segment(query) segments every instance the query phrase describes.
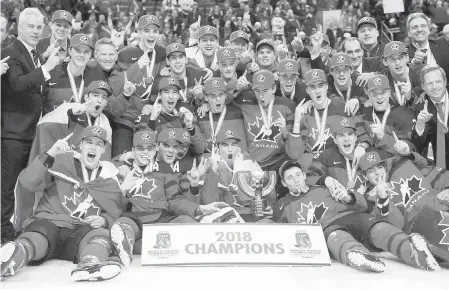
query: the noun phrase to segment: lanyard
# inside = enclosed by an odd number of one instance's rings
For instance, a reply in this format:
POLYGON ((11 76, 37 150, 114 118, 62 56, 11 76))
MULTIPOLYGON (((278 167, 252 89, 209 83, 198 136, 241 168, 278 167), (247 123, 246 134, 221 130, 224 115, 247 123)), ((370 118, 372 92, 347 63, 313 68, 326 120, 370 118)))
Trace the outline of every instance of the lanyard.
POLYGON ((349 100, 351 95, 352 81, 353 80, 350 80, 350 84, 348 89, 346 93, 346 98, 344 97, 342 93, 338 88, 336 85, 335 88, 340 97, 347 103, 349 100))
POLYGON ((382 131, 385 132, 385 128, 387 120, 388 117, 391 111, 390 105, 386 110, 382 118, 382 122, 380 122, 380 120, 376 114, 374 108, 373 109, 372 115, 373 117, 373 122, 377 124, 379 124, 379 122, 382 126, 382 131))
POLYGON ((405 102, 405 96, 401 93, 399 88, 396 82, 394 80, 393 83, 398 104, 401 106, 404 106, 405 102))
POLYGON ((209 111, 209 123, 210 121, 212 140, 213 144, 215 144, 216 140, 216 138, 222 126, 227 110, 226 106, 225 106, 220 114, 219 120, 218 120, 216 128, 214 128, 213 115, 213 113, 209 111))
POLYGON ((264 125, 264 129, 265 133, 267 136, 271 136, 272 133, 271 128, 272 110, 273 110, 274 98, 273 99, 269 104, 268 109, 268 115, 266 114, 264 109, 260 103, 259 104, 260 111, 262 116, 262 118, 264 125))
MULTIPOLYGON (((155 63, 156 52, 153 46, 152 52, 153 50, 150 64, 148 65, 146 69, 147 74, 147 78, 149 81, 152 76, 153 71, 155 63)), ((154 80, 153 80, 141 97, 144 98, 145 95, 147 99, 148 98, 150 97, 151 90, 154 83, 154 80), (149 96, 146 96, 147 95, 149 96)), ((151 50, 146 50, 148 51, 144 51, 145 55, 146 54, 151 50)))
POLYGON ((351 163, 348 158, 345 157, 346 161, 346 167, 348 182, 347 187, 350 189, 354 188, 355 184, 356 174, 357 169, 357 165, 355 165, 352 169, 351 163))
POLYGON ((183 102, 187 102, 187 77, 184 77, 183 81, 184 81, 185 86, 184 90, 180 90, 179 93, 183 101, 183 102))
POLYGON ((96 179, 98 171, 100 167, 101 166, 97 166, 91 173, 91 175, 89 178, 88 172, 86 168, 82 162, 81 161, 82 172, 84 183, 87 183, 96 179))
POLYGON ((314 108, 314 115, 316 123, 317 129, 318 129, 319 137, 324 138, 326 122, 327 122, 327 118, 329 105, 327 105, 324 110, 323 115, 323 119, 320 118, 319 113, 315 107, 314 108))
MULTIPOLYGON (((290 99, 293 100, 295 95, 296 85, 293 87, 292 93, 291 91, 290 99)), ((282 88, 281 89, 281 93, 283 97, 287 97, 286 96, 282 88)))
POLYGON ((145 174, 146 175, 150 172, 152 172, 152 162, 149 163, 151 164, 148 164, 145 168, 143 172, 141 168, 139 167, 141 166, 139 166, 134 163, 133 162, 133 167, 138 174, 142 175, 142 178, 145 174))
POLYGON ((74 98, 75 102, 80 103, 82 98, 82 95, 84 87, 84 80, 83 76, 82 78, 79 89, 77 89, 75 81, 71 71, 69 65, 67 67, 67 71, 73 95, 72 98, 74 98))

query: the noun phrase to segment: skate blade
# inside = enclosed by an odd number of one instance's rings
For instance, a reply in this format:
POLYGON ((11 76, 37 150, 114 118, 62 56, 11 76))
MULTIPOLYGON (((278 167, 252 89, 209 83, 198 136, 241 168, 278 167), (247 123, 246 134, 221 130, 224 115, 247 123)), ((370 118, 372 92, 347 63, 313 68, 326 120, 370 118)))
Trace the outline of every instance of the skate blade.
MULTIPOLYGON (((132 253, 129 253, 126 251, 123 243, 126 242, 126 238, 125 234, 123 230, 119 225, 115 224, 111 227, 110 233, 110 237, 117 251, 120 260, 125 267, 129 267, 132 261, 132 253)), ((127 246, 130 248, 130 245, 127 246)))
POLYGON ((72 279, 76 282, 91 281, 102 281, 111 279, 117 276, 121 272, 121 268, 119 265, 113 264, 109 264, 105 265, 99 267, 101 268, 94 270, 96 271, 89 271, 89 269, 85 270, 76 270, 72 271, 72 276, 71 274, 72 279))

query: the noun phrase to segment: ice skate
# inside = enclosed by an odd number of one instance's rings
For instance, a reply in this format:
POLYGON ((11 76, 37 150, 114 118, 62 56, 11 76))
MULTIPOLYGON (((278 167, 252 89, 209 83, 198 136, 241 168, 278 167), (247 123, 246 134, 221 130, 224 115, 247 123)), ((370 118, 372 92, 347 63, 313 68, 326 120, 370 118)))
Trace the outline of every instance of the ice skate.
POLYGON ((112 261, 97 262, 93 259, 86 259, 85 261, 81 261, 77 266, 71 273, 72 279, 77 282, 84 281, 102 281, 111 279, 117 276, 121 271, 121 267, 120 263, 112 261))
POLYGON ((133 245, 129 240, 124 230, 119 223, 114 223, 110 231, 110 238, 119 258, 121 262, 125 267, 129 267, 132 261, 133 257, 133 245))
POLYGON ((440 266, 439 265, 430 251, 428 247, 428 244, 425 238, 418 234, 414 233, 410 235, 410 242, 412 253, 411 259, 418 268, 424 269, 429 271, 440 270, 440 266))
POLYGON ((379 259, 371 254, 362 252, 357 250, 349 250, 347 254, 347 260, 350 266, 359 270, 364 271, 371 272, 380 273, 384 272, 385 268, 385 264, 379 259))

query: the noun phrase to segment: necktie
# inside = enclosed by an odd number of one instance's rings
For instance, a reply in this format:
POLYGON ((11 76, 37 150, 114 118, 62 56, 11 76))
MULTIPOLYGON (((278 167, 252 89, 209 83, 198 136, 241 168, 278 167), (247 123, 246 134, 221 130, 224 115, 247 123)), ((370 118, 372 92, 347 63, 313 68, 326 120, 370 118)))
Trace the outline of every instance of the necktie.
POLYGON ((34 49, 30 52, 32 53, 33 61, 35 65, 36 68, 39 67, 39 60, 38 55, 35 49, 34 49))
POLYGON ((440 102, 436 104, 437 112, 440 117, 441 118, 437 118, 437 134, 436 155, 436 166, 442 168, 442 169, 446 169, 445 139, 445 135, 444 128, 445 124, 442 124, 439 120, 439 119, 444 120, 443 104, 444 103, 440 102))

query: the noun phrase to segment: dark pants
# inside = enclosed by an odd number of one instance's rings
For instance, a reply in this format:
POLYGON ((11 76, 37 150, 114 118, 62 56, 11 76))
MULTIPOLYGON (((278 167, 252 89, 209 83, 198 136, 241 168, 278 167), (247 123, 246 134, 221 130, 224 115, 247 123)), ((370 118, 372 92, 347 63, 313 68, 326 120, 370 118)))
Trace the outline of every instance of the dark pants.
POLYGON ((2 138, 1 141, 1 215, 1 230, 6 232, 7 228, 12 228, 13 226, 10 220, 14 212, 14 205, 15 201, 14 190, 20 172, 27 166, 32 142, 30 141, 26 141, 2 138))
POLYGON ((118 123, 112 122, 111 121, 112 133, 112 156, 113 158, 117 156, 118 155, 123 154, 124 151, 131 151, 132 147, 133 137, 133 129, 127 126, 118 123))

